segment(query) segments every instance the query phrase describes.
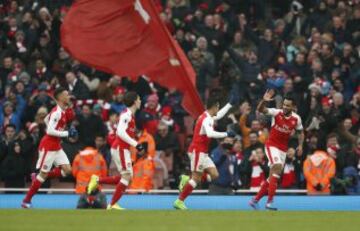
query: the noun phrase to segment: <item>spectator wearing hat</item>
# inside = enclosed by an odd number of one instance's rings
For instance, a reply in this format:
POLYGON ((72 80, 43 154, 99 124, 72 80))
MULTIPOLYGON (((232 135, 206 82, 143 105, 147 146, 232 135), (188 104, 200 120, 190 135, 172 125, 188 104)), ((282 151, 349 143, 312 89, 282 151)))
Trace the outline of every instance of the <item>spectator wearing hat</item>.
POLYGON ((183 97, 181 93, 174 88, 170 88, 168 92, 164 97, 162 105, 165 107, 165 106, 169 106, 171 109, 171 115, 177 125, 178 124, 180 127, 182 132, 184 129, 184 117, 188 114, 184 109, 181 104, 182 103, 182 99, 183 97))
POLYGON ((115 112, 118 113, 118 114, 122 112, 126 107, 123 102, 123 98, 126 91, 124 87, 119 86, 117 87, 116 87, 113 93, 113 102, 111 104, 110 110, 115 112))
POLYGON ((1 106, 0 104, 0 130, 4 129, 5 126, 9 124, 14 124, 18 132, 19 128, 20 130, 21 125, 22 107, 24 107, 25 106, 21 104, 25 103, 23 101, 19 102, 16 109, 13 103, 9 101, 7 101, 1 106))
POLYGON ((177 133, 180 132, 180 128, 179 126, 172 117, 172 108, 169 106, 165 106, 161 109, 160 118, 160 122, 164 123, 168 126, 170 130, 177 133))
POLYGON ((146 100, 146 103, 144 107, 140 112, 138 119, 142 125, 145 130, 152 135, 156 135, 157 127, 160 121, 159 114, 161 107, 159 103, 159 99, 156 93, 153 94, 149 95, 146 100))

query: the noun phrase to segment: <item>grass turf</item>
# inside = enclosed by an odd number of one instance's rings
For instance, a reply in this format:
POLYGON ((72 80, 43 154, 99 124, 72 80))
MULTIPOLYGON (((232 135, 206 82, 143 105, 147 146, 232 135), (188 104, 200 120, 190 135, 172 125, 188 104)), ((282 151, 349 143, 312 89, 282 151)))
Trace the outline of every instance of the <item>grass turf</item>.
POLYGON ((87 230, 85 231, 128 230, 140 231, 143 230, 154 230, 158 231, 169 230, 175 231, 180 230, 192 231, 193 230, 215 231, 240 230, 248 231, 257 230, 263 231, 280 230, 295 231, 299 230, 303 231, 318 230, 316 231, 347 230, 360 230, 360 212, 284 212, 286 211, 273 212, 261 211, 263 212, 229 211, 127 211, 61 210, 22 210, 0 210, 0 231, 24 230, 39 231, 43 230, 60 231, 71 230, 78 231, 87 230))

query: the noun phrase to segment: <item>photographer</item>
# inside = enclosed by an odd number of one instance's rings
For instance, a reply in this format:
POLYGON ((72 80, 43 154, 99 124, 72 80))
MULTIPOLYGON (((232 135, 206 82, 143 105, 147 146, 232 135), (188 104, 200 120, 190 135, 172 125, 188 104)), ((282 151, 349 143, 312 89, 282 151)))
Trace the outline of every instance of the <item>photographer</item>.
POLYGON ((233 138, 227 137, 211 152, 211 157, 215 164, 219 172, 219 178, 213 182, 209 187, 209 195, 228 195, 233 194, 233 188, 238 177, 236 175, 236 171, 235 167, 237 163, 237 159, 233 150, 234 140, 233 138))
POLYGON ((98 188, 94 190, 89 194, 87 193, 87 189, 86 189, 84 194, 81 195, 78 201, 77 205, 77 209, 105 209, 107 205, 106 195, 105 194, 101 192, 99 188, 98 188))

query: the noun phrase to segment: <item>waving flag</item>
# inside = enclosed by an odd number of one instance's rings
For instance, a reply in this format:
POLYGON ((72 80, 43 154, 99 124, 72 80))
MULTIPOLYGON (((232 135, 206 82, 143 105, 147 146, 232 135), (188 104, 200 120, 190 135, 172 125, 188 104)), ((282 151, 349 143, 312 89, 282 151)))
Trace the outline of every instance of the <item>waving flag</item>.
POLYGON ((70 9, 62 25, 61 32, 62 45, 73 57, 86 64, 103 71, 135 79, 141 75, 146 75, 153 81, 165 87, 177 89, 184 94, 183 103, 184 108, 194 117, 198 116, 204 109, 195 87, 195 73, 187 58, 177 43, 171 36, 160 19, 152 1, 148 0, 77 0, 70 9))

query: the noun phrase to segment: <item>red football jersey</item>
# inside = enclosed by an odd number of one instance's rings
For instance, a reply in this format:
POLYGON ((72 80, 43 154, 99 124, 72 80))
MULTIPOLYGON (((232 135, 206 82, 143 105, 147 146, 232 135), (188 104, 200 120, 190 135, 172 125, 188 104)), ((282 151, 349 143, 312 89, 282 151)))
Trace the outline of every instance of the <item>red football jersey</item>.
POLYGON ((303 129, 300 116, 293 112, 290 116, 286 117, 283 112, 283 111, 279 109, 269 108, 268 111, 268 115, 272 115, 272 121, 270 133, 268 140, 266 141, 266 145, 273 146, 287 153, 289 139, 291 135, 291 134, 295 129, 297 130, 301 130, 303 129))
POLYGON ((68 123, 72 121, 75 116, 74 112, 71 108, 64 110, 62 110, 60 106, 56 105, 51 111, 45 118, 45 123, 47 126, 46 134, 42 139, 39 146, 39 150, 43 150, 44 149, 47 151, 56 151, 61 149, 61 138, 63 137, 67 137, 69 132, 65 131, 64 131, 68 123))
POLYGON ((131 145, 136 147, 136 141, 134 140, 135 136, 135 119, 132 113, 129 109, 127 109, 120 113, 118 126, 116 134, 116 138, 111 147, 115 149, 119 148, 124 149, 129 149, 131 145))
MULTIPOLYGON (((211 118, 206 111, 204 113, 200 115, 196 123, 194 131, 193 138, 188 150, 190 152, 196 151, 199 152, 207 153, 208 151, 208 147, 210 143, 211 139, 206 135, 206 133, 203 128, 203 123, 208 121, 205 120, 210 120, 209 123, 213 120, 211 118)), ((213 121, 211 125, 210 123, 209 126, 213 126, 213 121)))

